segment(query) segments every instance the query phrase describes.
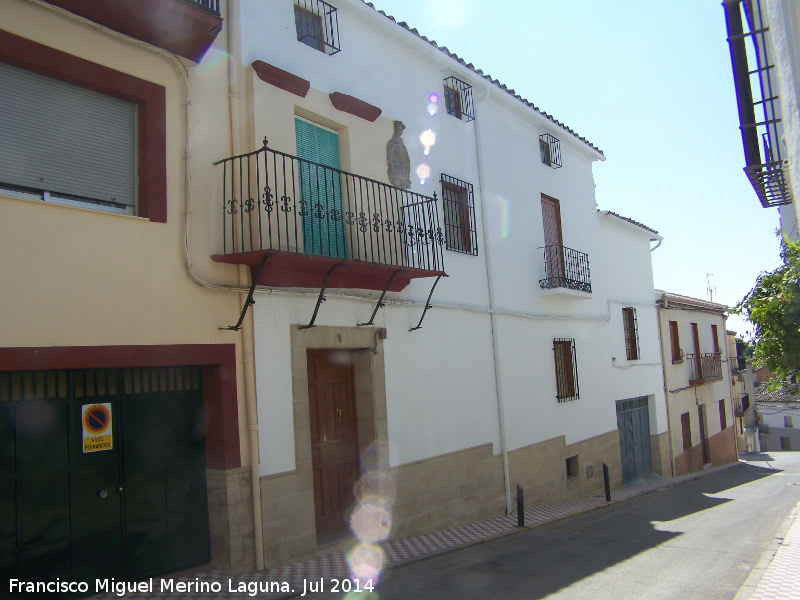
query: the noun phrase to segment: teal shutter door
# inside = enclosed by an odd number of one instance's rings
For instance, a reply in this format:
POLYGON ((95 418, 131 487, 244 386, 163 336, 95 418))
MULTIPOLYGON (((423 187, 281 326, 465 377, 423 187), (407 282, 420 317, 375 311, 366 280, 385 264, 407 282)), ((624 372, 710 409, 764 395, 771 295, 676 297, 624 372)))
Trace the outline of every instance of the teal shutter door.
POLYGON ((339 143, 337 134, 297 118, 295 120, 297 155, 300 159, 298 169, 300 192, 302 204, 304 252, 308 254, 346 258, 347 254, 344 233, 339 172, 331 169, 339 169, 339 143))

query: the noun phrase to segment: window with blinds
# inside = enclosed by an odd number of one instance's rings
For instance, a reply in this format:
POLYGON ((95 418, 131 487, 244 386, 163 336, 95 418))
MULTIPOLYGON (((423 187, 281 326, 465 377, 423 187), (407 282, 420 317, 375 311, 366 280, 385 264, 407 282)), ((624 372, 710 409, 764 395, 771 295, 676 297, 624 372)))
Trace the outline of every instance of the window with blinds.
POLYGON ((136 215, 137 197, 137 145, 136 134, 137 106, 132 103, 0 62, 0 138, 0 188, 3 192, 57 203, 70 204, 136 215))
POLYGON ((555 367, 557 394, 557 400, 561 402, 579 399, 578 376, 575 349, 575 340, 570 338, 553 339, 554 362, 555 367))
POLYGON ((473 187, 470 183, 442 174, 441 179, 445 229, 445 239, 447 249, 462 253, 474 255, 478 255, 473 187))

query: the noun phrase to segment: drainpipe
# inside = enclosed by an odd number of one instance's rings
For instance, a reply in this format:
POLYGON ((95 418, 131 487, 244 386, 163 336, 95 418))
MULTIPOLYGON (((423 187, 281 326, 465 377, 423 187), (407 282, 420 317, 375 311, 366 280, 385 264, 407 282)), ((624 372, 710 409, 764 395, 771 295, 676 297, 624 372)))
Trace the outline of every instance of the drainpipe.
MULTIPOLYGON (((479 195, 481 200, 482 234, 487 280, 492 340, 493 360, 493 365, 495 380, 501 450, 502 454, 505 491, 506 514, 512 514, 511 488, 505 425, 505 415, 503 401, 503 391, 502 380, 499 367, 499 345, 497 333, 497 316, 494 310, 495 306, 494 295, 494 280, 492 272, 491 249, 488 231, 488 210, 486 198, 484 194, 481 144, 479 130, 480 119, 475 119, 474 123, 476 154, 477 158, 479 195)), ((486 88, 482 87, 481 98, 475 97, 476 104, 488 95, 486 88)))
MULTIPOLYGON (((259 469, 260 465, 258 431, 258 421, 255 382, 254 347, 254 333, 253 310, 247 312, 240 331, 243 351, 244 383, 247 413, 248 436, 251 472, 256 568, 259 571, 264 569, 264 558, 261 501, 259 469)), ((239 75, 241 63, 240 55, 241 41, 240 7, 239 0, 228 0, 227 5, 228 57, 230 129, 231 155, 242 154, 239 75)), ((250 285, 248 267, 240 264, 238 275, 240 288, 248 289, 250 285)), ((248 295, 244 292, 240 292, 241 305, 246 301, 248 295)))
POLYGON ((662 371, 668 423, 668 435, 670 458, 671 477, 675 478, 675 470, 674 455, 672 433, 672 420, 670 408, 669 394, 666 370, 666 363, 664 357, 662 333, 662 310, 666 309, 667 305, 665 296, 662 294, 662 300, 664 303, 664 309, 657 306, 658 339, 662 357, 662 371))

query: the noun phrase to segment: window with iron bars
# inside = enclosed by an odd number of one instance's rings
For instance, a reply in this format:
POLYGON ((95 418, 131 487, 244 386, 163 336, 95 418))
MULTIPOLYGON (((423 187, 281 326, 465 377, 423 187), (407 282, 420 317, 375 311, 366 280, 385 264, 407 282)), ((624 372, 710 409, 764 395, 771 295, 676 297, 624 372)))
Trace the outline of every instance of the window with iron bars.
POLYGON ((553 168, 560 168, 562 165, 560 146, 560 140, 549 134, 545 133, 540 135, 539 138, 540 154, 542 163, 553 168))
POLYGON ((441 179, 444 216, 446 249, 472 255, 478 255, 473 188, 472 184, 455 178, 448 175, 442 174, 441 179))
POLYGON ((684 451, 691 449, 692 445, 691 427, 690 416, 688 412, 684 412, 681 416, 682 443, 684 451))
POLYGON ((638 335, 638 324, 636 314, 636 309, 632 307, 626 307, 622 309, 624 334, 627 360, 638 360, 640 357, 640 353, 638 335))
POLYGON ((579 392, 575 345, 575 340, 570 338, 555 338, 553 342, 554 358, 556 379, 557 395, 557 400, 561 402, 579 399, 579 392))
POLYGON ((474 120, 474 115, 472 95, 472 87, 465 82, 453 76, 444 79, 444 94, 445 106, 448 114, 461 120, 470 121, 474 120))
POLYGON ((331 55, 340 52, 337 9, 322 0, 297 0, 294 9, 297 40, 321 52, 331 55))

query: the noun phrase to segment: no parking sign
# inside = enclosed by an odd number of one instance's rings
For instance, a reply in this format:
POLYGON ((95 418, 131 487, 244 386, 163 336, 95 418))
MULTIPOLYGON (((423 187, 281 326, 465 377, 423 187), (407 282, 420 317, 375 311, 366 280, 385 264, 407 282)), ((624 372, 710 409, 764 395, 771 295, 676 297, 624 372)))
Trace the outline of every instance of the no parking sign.
POLYGON ((82 405, 83 449, 83 453, 109 450, 113 448, 112 418, 111 407, 111 403, 103 403, 99 404, 82 405))

